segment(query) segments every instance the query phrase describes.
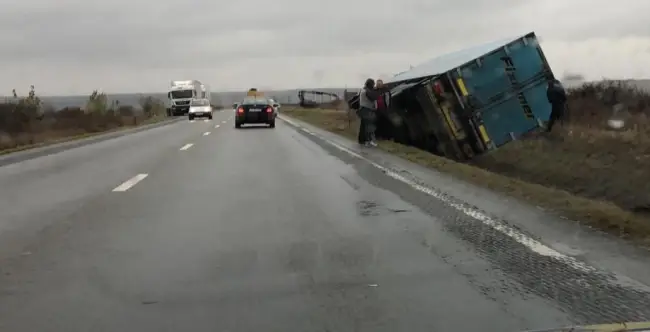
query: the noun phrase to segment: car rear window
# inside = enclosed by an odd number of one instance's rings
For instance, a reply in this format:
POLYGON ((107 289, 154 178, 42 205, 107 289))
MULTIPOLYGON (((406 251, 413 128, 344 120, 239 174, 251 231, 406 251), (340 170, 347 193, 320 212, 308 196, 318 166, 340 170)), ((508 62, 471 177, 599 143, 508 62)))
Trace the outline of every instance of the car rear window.
POLYGON ((207 100, 200 99, 198 100, 196 99, 191 101, 191 106, 209 106, 209 101, 207 100))
POLYGON ((245 98, 242 104, 246 105, 257 104, 268 104, 268 102, 266 99, 262 98, 245 98))

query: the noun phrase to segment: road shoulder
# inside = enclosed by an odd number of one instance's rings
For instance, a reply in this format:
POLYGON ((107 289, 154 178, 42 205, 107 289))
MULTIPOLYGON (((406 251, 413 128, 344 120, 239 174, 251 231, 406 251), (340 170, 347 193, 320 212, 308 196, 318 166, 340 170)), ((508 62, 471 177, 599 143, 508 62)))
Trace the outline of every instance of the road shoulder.
POLYGON ((414 183, 423 185, 447 196, 450 201, 458 201, 487 216, 494 216, 510 225, 515 229, 539 241, 561 254, 609 271, 619 271, 625 274, 622 279, 630 278, 650 286, 650 257, 647 250, 621 239, 577 222, 561 218, 526 202, 476 185, 449 175, 420 165, 378 149, 361 148, 352 140, 317 127, 313 125, 283 114, 280 118, 302 134, 311 136, 327 145, 337 145, 397 174, 414 183))

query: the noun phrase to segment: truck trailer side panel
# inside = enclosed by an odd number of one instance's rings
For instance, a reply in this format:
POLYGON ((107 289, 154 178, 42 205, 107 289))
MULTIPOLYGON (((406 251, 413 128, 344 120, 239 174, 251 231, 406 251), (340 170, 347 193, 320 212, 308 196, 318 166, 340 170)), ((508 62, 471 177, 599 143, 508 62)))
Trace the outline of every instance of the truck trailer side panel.
POLYGON ((550 114, 550 106, 546 98, 545 84, 552 75, 533 32, 507 44, 459 68, 450 72, 459 89, 464 92, 464 102, 471 110, 478 125, 483 125, 487 134, 493 143, 492 148, 498 147, 539 127, 547 120, 550 114))
MULTIPOLYGON (((536 128, 539 127, 538 121, 533 117, 526 116, 523 110, 519 99, 517 95, 510 94, 509 97, 502 99, 499 103, 482 110, 479 117, 477 113, 477 118, 485 127, 490 138, 494 144, 494 147, 499 147, 536 128)), ((545 82, 540 82, 542 83, 520 92, 525 96, 531 96, 538 100, 540 95, 546 97, 545 82)), ((545 100, 544 104, 549 104, 545 100)))

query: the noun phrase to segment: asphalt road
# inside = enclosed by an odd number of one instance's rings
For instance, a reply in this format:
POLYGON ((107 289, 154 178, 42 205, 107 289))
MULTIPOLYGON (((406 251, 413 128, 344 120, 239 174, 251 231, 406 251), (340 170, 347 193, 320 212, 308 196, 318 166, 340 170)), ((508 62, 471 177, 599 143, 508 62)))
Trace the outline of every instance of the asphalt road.
POLYGON ((372 160, 352 154, 281 121, 274 128, 234 129, 231 111, 216 112, 214 121, 186 121, 0 167, 0 331, 479 331, 510 331, 614 320, 650 319, 649 294, 643 286, 573 260, 456 206, 447 198, 434 196, 380 168, 372 160))

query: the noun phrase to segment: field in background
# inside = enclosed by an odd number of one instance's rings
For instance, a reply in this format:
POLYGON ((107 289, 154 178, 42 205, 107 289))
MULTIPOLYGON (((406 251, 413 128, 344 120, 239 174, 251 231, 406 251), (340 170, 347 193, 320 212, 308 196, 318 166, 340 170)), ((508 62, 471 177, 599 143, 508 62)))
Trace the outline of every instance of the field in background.
MULTIPOLYGON (((650 95, 644 91, 613 83, 597 83, 570 90, 570 117, 563 127, 559 126, 551 135, 545 134, 511 143, 495 151, 477 158, 468 164, 460 164, 415 148, 386 141, 380 143, 380 148, 422 165, 442 171, 476 184, 505 193, 558 213, 567 218, 581 221, 614 234, 650 244, 650 120, 650 95), (608 129, 607 120, 611 118, 613 105, 623 105, 623 110, 615 115, 626 122, 625 129, 617 131, 608 129)), ((336 110, 310 109, 283 109, 283 113, 333 132, 356 140, 358 122, 356 117, 345 111, 336 110)))
MULTIPOLYGON (((151 98, 166 102, 168 96, 164 93, 126 93, 106 94, 108 103, 111 104, 117 102, 121 105, 139 107, 141 98, 151 98)), ((45 107, 56 109, 61 109, 65 107, 77 107, 81 108, 85 107, 88 97, 84 95, 76 96, 39 96, 45 107)), ((218 91, 210 92, 213 105, 227 106, 240 101, 246 96, 246 91, 237 92, 237 91, 228 92, 218 91)), ((264 91, 266 95, 278 101, 283 104, 299 104, 298 89, 291 90, 278 90, 264 91)), ((320 91, 334 93, 342 97, 345 88, 324 88, 322 89, 314 89, 320 91)), ((0 96, 0 102, 8 98, 0 96)), ((321 101, 318 97, 315 101, 321 101)))
MULTIPOLYGON (((108 103, 118 102, 123 105, 138 107, 142 98, 152 98, 157 100, 166 101, 167 99, 166 93, 162 92, 158 93, 107 93, 108 103)), ((61 109, 65 107, 77 107, 81 108, 85 106, 88 96, 82 95, 76 96, 40 96, 44 105, 56 109, 61 109)), ((211 94, 214 104, 230 105, 241 100, 245 95, 247 91, 213 91, 211 94)), ((298 89, 292 89, 288 90, 265 90, 266 94, 283 104, 298 104, 298 89)), ((650 92, 650 80, 626 80, 627 84, 641 90, 650 92)), ((342 98, 345 88, 340 88, 315 88, 306 90, 316 90, 326 92, 335 93, 342 98)), ((584 83, 580 81, 566 81, 567 87, 577 87, 584 83)), ((357 85, 349 85, 348 91, 356 91, 364 83, 360 81, 357 85)), ((0 97, 1 100, 6 97, 0 97)))

